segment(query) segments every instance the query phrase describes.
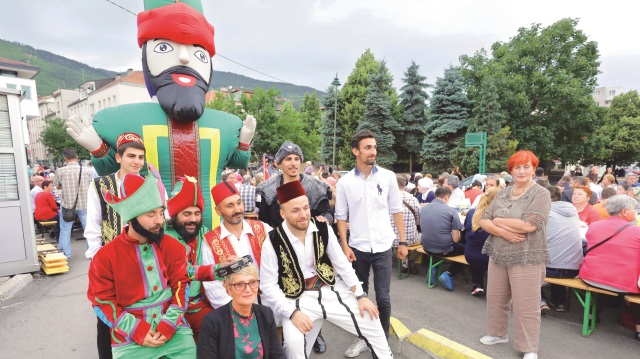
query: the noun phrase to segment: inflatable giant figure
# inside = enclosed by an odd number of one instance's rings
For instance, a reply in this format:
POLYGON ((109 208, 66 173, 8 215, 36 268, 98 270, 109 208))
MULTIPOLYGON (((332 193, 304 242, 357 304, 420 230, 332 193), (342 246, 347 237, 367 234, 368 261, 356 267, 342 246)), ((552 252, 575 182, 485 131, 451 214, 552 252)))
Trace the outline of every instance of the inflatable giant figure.
MULTIPOLYGON (((143 71, 149 95, 157 97, 158 103, 129 104, 105 109, 95 114, 92 124, 88 124, 78 117, 72 117, 67 122, 67 132, 80 144, 91 152, 93 165, 101 176, 118 171, 119 165, 115 159, 115 147, 117 135, 126 132, 133 132, 141 135, 145 144, 147 161, 158 169, 165 187, 170 189, 179 178, 189 176, 197 178, 203 189, 211 188, 217 183, 225 167, 247 169, 249 157, 249 145, 254 135, 256 123, 252 116, 247 116, 244 122, 234 115, 205 108, 205 97, 212 75, 211 57, 215 55, 214 38, 214 28, 203 16, 200 0, 144 0, 145 10, 138 15, 138 43, 142 50, 143 71)), ((208 189, 206 191, 203 223, 210 228, 218 227, 219 216, 212 216, 212 199, 208 189)))

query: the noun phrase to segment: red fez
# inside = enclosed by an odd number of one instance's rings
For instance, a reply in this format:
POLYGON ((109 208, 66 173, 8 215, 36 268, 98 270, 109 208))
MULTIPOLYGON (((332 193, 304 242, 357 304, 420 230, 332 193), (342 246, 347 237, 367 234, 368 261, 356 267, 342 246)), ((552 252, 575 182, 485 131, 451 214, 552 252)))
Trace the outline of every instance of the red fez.
POLYGON ((300 181, 292 181, 280 186, 276 189, 277 193, 278 201, 281 204, 285 203, 295 198, 307 195, 300 181))
POLYGON ((132 142, 136 142, 141 144, 144 145, 144 144, 141 138, 138 134, 131 132, 125 132, 118 136, 116 142, 116 149, 120 148, 120 146, 124 145, 124 144, 132 142))
POLYGON ((219 183, 211 189, 211 194, 212 194, 215 205, 217 205, 227 198, 234 195, 239 195, 238 191, 234 184, 224 181, 219 183))
POLYGON ((197 206, 202 211, 204 211, 204 200, 201 189, 195 178, 187 175, 186 178, 180 178, 174 188, 173 197, 167 202, 167 209, 170 217, 172 217, 178 213, 192 206, 197 206))
POLYGON ((126 174, 123 178, 120 185, 120 198, 114 193, 110 192, 106 192, 105 198, 108 203, 115 204, 119 203, 123 201, 127 198, 134 194, 145 182, 145 178, 137 174, 126 174))
POLYGON ((205 19, 204 15, 199 12, 192 7, 182 2, 176 3, 141 12, 138 15, 137 21, 138 25, 138 43, 140 47, 149 40, 154 39, 165 39, 184 44, 199 45, 206 49, 211 57, 215 56, 214 35, 214 27, 205 19))

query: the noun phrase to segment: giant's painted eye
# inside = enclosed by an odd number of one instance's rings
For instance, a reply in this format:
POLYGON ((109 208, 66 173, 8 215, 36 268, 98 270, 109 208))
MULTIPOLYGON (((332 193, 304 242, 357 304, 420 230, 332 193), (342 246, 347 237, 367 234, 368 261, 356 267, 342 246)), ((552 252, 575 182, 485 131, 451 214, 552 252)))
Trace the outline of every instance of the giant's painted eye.
POLYGON ((198 59, 204 63, 208 63, 209 59, 207 55, 202 51, 198 50, 200 51, 196 51, 194 54, 198 59))
POLYGON ((154 49, 155 52, 160 53, 167 53, 173 51, 173 47, 169 44, 165 42, 164 42, 157 44, 154 49))

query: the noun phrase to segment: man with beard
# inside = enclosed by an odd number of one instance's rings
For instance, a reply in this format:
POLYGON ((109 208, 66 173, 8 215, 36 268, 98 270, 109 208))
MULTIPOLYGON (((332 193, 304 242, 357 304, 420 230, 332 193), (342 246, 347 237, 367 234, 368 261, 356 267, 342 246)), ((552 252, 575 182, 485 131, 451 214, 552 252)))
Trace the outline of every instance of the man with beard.
POLYGON ((277 194, 284 222, 272 231, 263 246, 260 276, 263 297, 269 304, 276 315, 282 317, 282 323, 285 353, 288 358, 307 358, 311 351, 311 346, 324 321, 327 320, 360 337, 372 352, 373 358, 393 358, 380 321, 378 309, 368 298, 352 266, 342 251, 334 233, 328 225, 312 218, 308 199, 300 182, 294 181, 278 187, 277 194))
MULTIPOLYGON (((334 220, 333 210, 330 204, 333 195, 330 186, 326 183, 317 179, 310 175, 300 173, 300 168, 301 164, 304 160, 301 148, 297 145, 288 141, 283 143, 281 147, 276 154, 275 162, 280 166, 282 173, 273 176, 258 186, 256 192, 256 202, 259 203, 259 219, 273 227, 276 227, 284 221, 280 213, 280 206, 278 202, 276 189, 282 185, 294 181, 300 181, 307 194, 310 206, 311 215, 319 221, 332 225, 334 220)), ((326 344, 320 332, 313 348, 317 353, 324 353, 326 350, 326 344)))
MULTIPOLYGON (((110 242, 121 233, 124 226, 121 216, 111 207, 107 203, 104 196, 103 190, 121 195, 121 185, 123 177, 128 174, 138 174, 144 165, 145 157, 145 148, 139 135, 132 133, 122 133, 117 140, 117 149, 116 160, 121 168, 115 173, 93 179, 87 194, 87 219, 84 234, 87 241, 87 250, 84 255, 90 259, 105 245, 110 242)), ((98 316, 97 327, 97 343, 99 359, 112 359, 110 329, 98 316)))
MULTIPOLYGON (((205 95, 212 77, 211 57, 215 54, 214 29, 202 15, 202 6, 199 0, 176 1, 148 0, 144 2, 145 10, 138 15, 138 43, 142 50, 143 71, 149 95, 157 97, 158 103, 129 104, 105 109, 95 114, 92 125, 84 123, 78 116, 67 119, 67 132, 92 154, 92 162, 99 174, 103 175, 114 172, 118 169, 113 148, 117 135, 123 132, 133 132, 141 134, 146 146, 147 161, 158 169, 167 188, 184 175, 195 177, 204 188, 210 188, 220 180, 221 173, 225 167, 247 169, 250 143, 255 131, 256 120, 249 114, 244 122, 234 115, 205 108, 205 95)), ((212 216, 212 198, 206 195, 202 222, 211 228, 218 226, 218 216, 212 216)))
MULTIPOLYGON (((222 182, 212 188, 211 193, 215 203, 215 213, 222 217, 222 221, 219 226, 205 235, 206 246, 203 246, 203 263, 207 265, 235 261, 240 257, 250 255, 258 270, 260 269, 262 244, 271 228, 268 224, 254 220, 244 220, 244 207, 242 199, 237 189, 232 183, 222 182)), ((210 282, 203 282, 205 289, 206 295, 213 308, 218 308, 229 303, 231 298, 227 293, 221 281, 214 281, 210 282)))
POLYGON ((190 282, 183 246, 175 239, 163 233, 165 202, 164 188, 157 172, 151 165, 146 180, 139 175, 128 174, 122 179, 121 197, 112 192, 104 194, 106 201, 121 217, 123 221, 128 224, 118 236, 99 250, 93 258, 88 273, 89 283, 87 295, 98 317, 111 328, 112 352, 114 358, 195 358, 196 350, 192 331, 184 318, 190 282))

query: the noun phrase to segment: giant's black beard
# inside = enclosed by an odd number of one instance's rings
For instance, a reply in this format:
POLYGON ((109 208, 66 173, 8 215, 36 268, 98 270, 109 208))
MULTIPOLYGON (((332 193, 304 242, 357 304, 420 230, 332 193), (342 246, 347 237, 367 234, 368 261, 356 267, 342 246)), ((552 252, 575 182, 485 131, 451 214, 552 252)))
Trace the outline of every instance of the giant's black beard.
POLYGON ((202 221, 197 222, 193 222, 179 223, 177 216, 172 217, 172 227, 185 242, 189 243, 196 239, 199 233, 202 226, 202 221), (197 225, 196 226, 194 233, 191 233, 186 230, 185 226, 191 224, 197 225))
POLYGON ((205 108, 205 96, 210 84, 195 70, 186 66, 174 66, 164 71, 155 77, 150 75, 144 48, 143 50, 143 69, 148 88, 151 96, 156 95, 159 103, 164 112, 171 118, 180 122, 185 123, 196 121, 202 116, 205 108), (172 74, 184 74, 192 76, 196 79, 196 85, 188 87, 179 85, 172 79, 172 74))
POLYGON ((159 245, 161 240, 164 236, 164 229, 161 225, 159 233, 155 233, 143 227, 135 217, 131 221, 131 225, 134 230, 139 234, 146 238, 151 244, 155 243, 159 245))

